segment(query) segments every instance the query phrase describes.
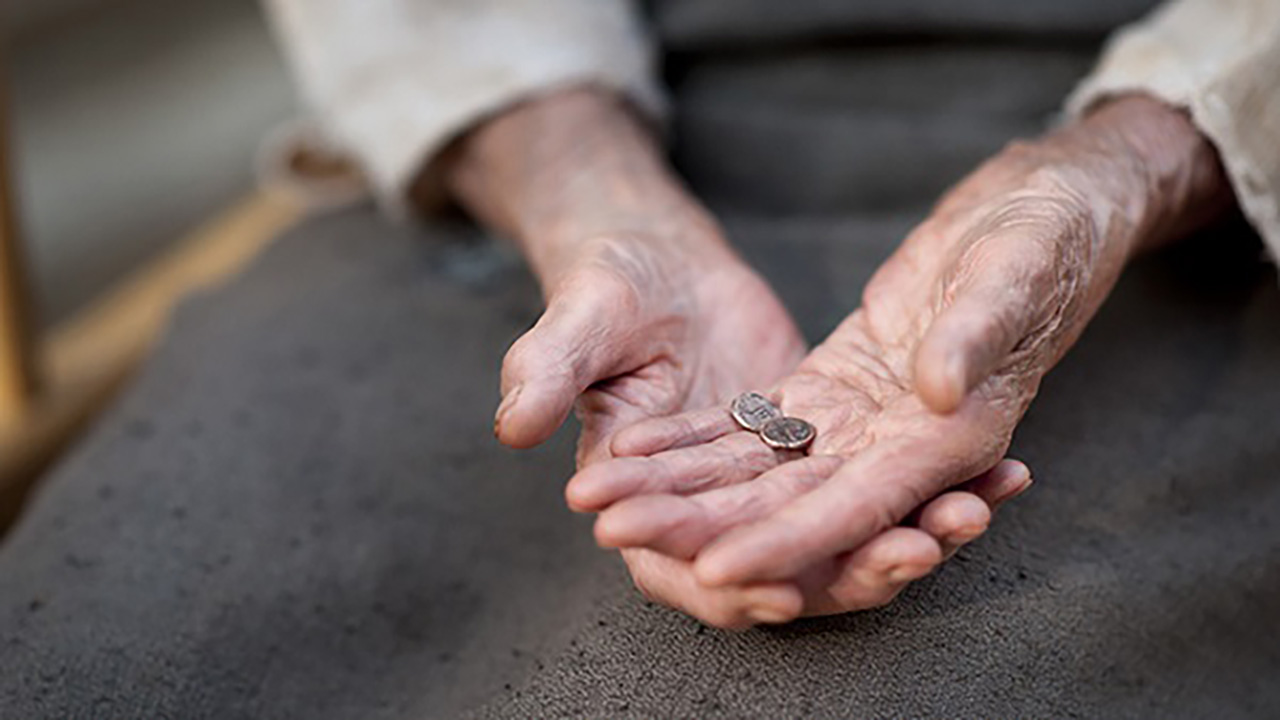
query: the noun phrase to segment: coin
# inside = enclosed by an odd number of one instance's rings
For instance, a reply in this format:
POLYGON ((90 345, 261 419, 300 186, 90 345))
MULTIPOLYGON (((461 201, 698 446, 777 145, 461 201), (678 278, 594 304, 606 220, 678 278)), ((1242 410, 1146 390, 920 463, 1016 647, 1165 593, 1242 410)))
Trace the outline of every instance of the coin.
POLYGON ((754 432, 759 432, 763 424, 770 420, 783 417, 781 411, 767 398, 759 393, 747 392, 736 397, 731 403, 730 410, 732 417, 742 428, 754 432))
POLYGON ((776 449, 799 450, 808 446, 816 436, 816 430, 811 424, 801 419, 792 417, 779 417, 767 421, 761 426, 760 435, 765 443, 776 449))

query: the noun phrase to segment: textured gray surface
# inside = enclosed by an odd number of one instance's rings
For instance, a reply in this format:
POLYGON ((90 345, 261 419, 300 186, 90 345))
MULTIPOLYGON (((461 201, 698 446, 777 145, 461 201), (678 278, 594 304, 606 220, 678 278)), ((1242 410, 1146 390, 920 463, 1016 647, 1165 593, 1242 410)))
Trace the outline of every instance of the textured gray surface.
MULTIPOLYGON (((625 598, 614 598, 604 627, 592 628, 584 618, 580 643, 495 706, 492 716, 855 717, 1056 717, 1267 718, 1280 711, 1280 480, 1280 445, 1273 430, 1280 401, 1280 299, 1273 270, 1259 261, 1256 245, 1221 234, 1139 264, 1081 344, 1050 381, 1015 441, 1013 452, 1036 468, 1040 484, 1002 513, 993 532, 885 611, 799 623, 787 628, 737 634, 716 632, 625 598)), ((807 282, 793 283, 772 272, 793 307, 849 305, 874 261, 867 247, 886 248, 896 235, 890 225, 851 222, 843 224, 745 223, 736 234, 766 271, 788 265, 802 269, 807 282), (810 251, 803 264, 786 259, 797 245, 810 251)))
MULTIPOLYGON (((1274 717, 1280 710, 1280 528, 1280 448, 1271 429, 1280 403, 1280 291, 1254 245, 1224 236, 1146 261, 1130 275, 1081 346, 1049 383, 1014 446, 1038 471, 1040 485, 1004 512, 993 533, 885 611, 736 634, 714 631, 637 598, 612 558, 591 548, 586 526, 563 510, 558 488, 572 465, 568 436, 527 455, 500 450, 489 437, 497 364, 504 345, 535 317, 537 294, 512 259, 493 248, 393 234, 371 215, 353 214, 315 223, 293 233, 237 283, 189 306, 129 396, 48 484, 0 556, 0 707, 4 718, 362 718, 588 716, 1274 717)), ((901 233, 906 220, 823 222, 738 220, 734 234, 817 335, 855 302, 859 285, 901 233)))
POLYGON ((594 594, 582 569, 608 562, 590 546, 589 532, 564 509, 558 489, 567 469, 567 442, 523 456, 500 450, 490 436, 497 366, 506 343, 535 317, 538 294, 499 255, 428 247, 389 233, 378 219, 368 215, 338 219, 301 230, 276 248, 249 274, 211 299, 188 307, 130 395, 45 489, 0 556, 0 718, 422 717, 474 704, 542 657, 542 645, 584 611, 594 594))
MULTIPOLYGON (((886 610, 741 633, 718 632, 638 599, 615 559, 592 548, 586 523, 563 510, 559 487, 571 468, 571 428, 545 449, 516 455, 489 438, 501 351, 537 315, 538 293, 511 254, 453 227, 396 232, 366 212, 314 221, 287 236, 235 284, 190 303, 127 397, 50 480, 0 554, 0 718, 294 718, 551 717, 1055 717, 1267 718, 1280 716, 1280 439, 1280 290, 1254 239, 1222 230, 1137 264, 1069 359, 1055 372, 1015 440, 1014 452, 1036 468, 1039 485, 1001 513, 994 531, 886 610)), ((819 338, 855 305, 862 285, 952 171, 908 134, 882 134, 884 157, 922 163, 922 189, 901 181, 887 213, 859 198, 877 191, 875 175, 841 175, 837 160, 797 146, 794 175, 760 172, 757 182, 782 193, 762 208, 732 182, 741 169, 789 167, 772 131, 890 106, 907 123, 922 123, 932 107, 889 85, 844 106, 838 55, 816 55, 788 71, 721 58, 686 66, 677 88, 677 157, 699 189, 715 197, 736 242, 777 287, 811 338, 819 338), (736 109, 771 121, 743 124, 738 135, 708 131, 708 117, 736 109), (812 178, 811 192, 785 193, 788 180, 812 178), (810 93, 787 107, 782 92, 810 93)), ((1007 134, 1033 131, 1071 78, 1054 70, 1036 94, 1010 83, 1002 109, 1007 134)), ((962 82, 978 93, 988 76, 948 76, 945 63, 908 64, 920 90, 962 82)), ((986 150, 978 142, 955 154, 955 166, 976 162, 986 150)), ((807 141, 839 149, 841 133, 807 141)), ((958 134, 978 111, 954 114, 958 134)), ((1082 64, 1079 47, 1053 62, 1082 64)))

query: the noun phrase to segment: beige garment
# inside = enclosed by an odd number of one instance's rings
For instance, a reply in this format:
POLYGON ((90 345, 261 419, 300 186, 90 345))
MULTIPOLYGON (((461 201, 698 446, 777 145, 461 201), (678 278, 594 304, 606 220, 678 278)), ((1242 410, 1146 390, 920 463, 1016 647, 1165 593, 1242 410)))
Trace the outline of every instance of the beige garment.
POLYGON ((1242 210, 1267 243, 1274 256, 1280 260, 1280 0, 1176 0, 1161 7, 1148 18, 1115 34, 1097 67, 1068 100, 1068 110, 1077 114, 1106 96, 1135 91, 1145 92, 1189 111, 1198 128, 1216 145, 1242 210))
MULTIPOLYGON (((326 137, 356 156, 386 207, 399 207, 414 178, 449 140, 487 115, 531 95, 572 84, 595 83, 621 91, 653 116, 662 116, 664 101, 653 72, 653 51, 631 0, 266 0, 306 97, 326 137)), ((1196 124, 1217 145, 1245 214, 1280 258, 1280 0, 1172 0, 1145 20, 1122 30, 1112 39, 1099 66, 1068 100, 1068 110, 1077 114, 1101 98, 1123 92, 1145 92, 1189 110, 1196 124)))
POLYGON ((634 6, 626 0, 267 0, 268 8, 307 103, 330 143, 355 155, 385 207, 399 209, 417 174, 448 141, 483 117, 535 93, 574 84, 593 83, 618 90, 655 117, 664 114, 664 97, 657 85, 652 54, 634 6))

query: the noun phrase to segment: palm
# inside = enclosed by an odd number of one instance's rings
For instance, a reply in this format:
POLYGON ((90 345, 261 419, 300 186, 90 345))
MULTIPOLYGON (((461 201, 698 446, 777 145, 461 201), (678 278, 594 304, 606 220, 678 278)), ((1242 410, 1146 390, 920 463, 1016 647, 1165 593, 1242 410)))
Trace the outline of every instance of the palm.
POLYGON ((579 400, 579 415, 585 429, 579 457, 585 462, 608 454, 598 444, 625 426, 644 419, 669 416, 702 407, 720 404, 748 388, 772 385, 793 370, 806 349, 790 317, 767 286, 745 268, 703 281, 695 290, 696 298, 691 306, 667 308, 675 340, 651 358, 635 357, 643 363, 631 370, 593 385, 579 400))
POLYGON ((916 446, 929 456, 984 436, 992 439, 991 446, 970 464, 975 472, 993 464, 1013 428, 1011 415, 998 412, 1003 403, 996 395, 979 392, 958 413, 945 415, 934 412, 924 403, 913 379, 911 346, 889 346, 877 340, 864 310, 853 313, 830 338, 803 361, 796 372, 777 385, 776 393, 786 414, 807 419, 818 429, 811 454, 851 460, 876 445, 916 446))
MULTIPOLYGON (((978 393, 958 413, 935 414, 922 402, 912 380, 913 343, 902 341, 920 321, 891 307, 872 307, 856 312, 789 374, 774 384, 772 393, 786 414, 808 419, 818 430, 810 458, 791 463, 792 456, 771 451, 753 434, 734 428, 723 410, 726 398, 743 389, 770 387, 766 378, 740 371, 713 393, 689 392, 680 399, 685 407, 711 409, 637 424, 617 439, 621 458, 579 475, 570 487, 570 502, 581 509, 599 509, 621 500, 603 514, 596 533, 606 545, 620 546, 638 586, 650 595, 720 625, 744 624, 741 605, 754 603, 721 591, 710 591, 695 579, 694 560, 702 549, 722 535, 763 518, 834 476, 841 468, 878 451, 891 458, 906 458, 926 472, 908 483, 879 483, 891 495, 876 505, 865 536, 877 539, 855 554, 837 553, 771 575, 767 580, 792 582, 802 595, 802 613, 823 614, 879 605, 891 600, 909 580, 927 573, 942 558, 937 542, 918 530, 893 526, 956 483, 981 475, 1000 460, 1016 416, 1000 411, 1005 405, 999 394, 978 393)), ((619 382, 641 386, 640 379, 624 378, 619 382)), ((763 586, 752 592, 788 592, 763 586)), ((750 348, 755 344, 741 342, 728 348, 750 348)), ((714 343, 703 351, 713 353, 721 347, 714 343)))
POLYGON ((708 260, 674 252, 663 240, 647 235, 629 235, 592 242, 555 283, 548 311, 536 327, 513 346, 504 368, 504 384, 515 384, 508 376, 537 376, 531 365, 549 369, 539 373, 553 380, 536 388, 543 404, 525 403, 542 413, 540 430, 554 429, 563 413, 546 407, 567 407, 574 397, 583 428, 579 443, 579 465, 611 457, 609 441, 617 432, 635 423, 718 403, 747 388, 771 385, 796 368, 806 349, 794 322, 765 282, 726 249, 708 260))
MULTIPOLYGON (((942 494, 951 481, 900 494, 896 509, 877 516, 871 541, 855 552, 830 555, 746 589, 705 586, 696 579, 694 557, 718 536, 759 519, 826 480, 877 444, 901 448, 892 455, 913 455, 918 462, 936 467, 961 454, 974 428, 958 427, 954 417, 934 414, 924 406, 907 381, 887 368, 906 365, 893 351, 861 341, 853 351, 847 342, 860 317, 856 315, 837 335, 842 341, 825 343, 774 388, 786 413, 812 419, 818 430, 814 458, 794 463, 768 450, 752 433, 730 430, 699 446, 697 437, 669 435, 660 441, 671 446, 649 458, 625 458, 597 466, 597 479, 613 474, 611 493, 640 494, 605 511, 596 533, 606 545, 619 546, 638 586, 648 596, 725 627, 789 619, 793 612, 816 615, 874 607, 889 602, 912 580, 927 573, 955 547, 934 540, 965 526, 942 508, 966 493, 942 494), (941 511, 926 531, 894 526, 910 511, 930 507, 941 511), (625 486, 628 477, 649 486, 625 486), (759 608, 793 608, 762 612, 759 608)), ((993 508, 1002 496, 998 486, 1009 481, 995 471, 970 485, 993 508)), ((997 442, 987 446, 995 459, 971 461, 953 477, 968 478, 996 461, 1004 446, 997 442)), ((692 420, 672 424, 715 435, 714 421, 692 420)), ((647 428, 639 425, 631 440, 639 448, 654 438, 634 440, 647 428)), ((1004 463, 1006 477, 1010 466, 1026 471, 1015 463, 1004 463)))
MULTIPOLYGON (((1061 331, 1095 303, 1080 290, 1079 247, 1092 241, 1088 232, 1052 194, 1053 184, 1015 159, 984 168, 955 190, 877 273, 864 294, 864 304, 770 392, 785 414, 809 420, 818 431, 810 456, 799 459, 770 451, 753 433, 737 430, 721 407, 636 425, 619 436, 623 458, 579 474, 570 486, 570 500, 581 509, 602 510, 596 533, 604 545, 645 548, 665 554, 671 572, 684 572, 705 587, 722 588, 752 583, 796 582, 803 593, 803 613, 857 609, 886 601, 902 587, 888 571, 870 582, 848 573, 868 563, 849 561, 891 534, 905 517, 957 484, 981 475, 999 461, 1045 370, 1074 333, 1061 331)), ((920 545, 914 551, 890 552, 899 579, 922 575, 936 558, 920 545)))

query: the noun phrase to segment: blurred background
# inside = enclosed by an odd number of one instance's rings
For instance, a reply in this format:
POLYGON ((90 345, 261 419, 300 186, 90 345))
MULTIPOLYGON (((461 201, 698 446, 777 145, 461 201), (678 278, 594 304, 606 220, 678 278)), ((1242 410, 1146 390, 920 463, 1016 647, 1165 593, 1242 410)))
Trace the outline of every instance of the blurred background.
POLYGON ((10 185, 0 182, 0 533, 16 517, 31 486, 121 387, 163 329, 173 305, 186 294, 230 276, 300 214, 298 205, 255 187, 255 156, 265 136, 295 113, 294 91, 257 0, 4 0, 0 5, 0 133, 0 153, 10 185))
POLYGON ((272 127, 288 118, 294 106, 291 86, 257 0, 5 0, 0 4, 8 34, 7 60, 11 100, 12 163, 39 324, 47 328, 65 319, 189 230, 253 190, 252 161, 257 144, 272 127))

